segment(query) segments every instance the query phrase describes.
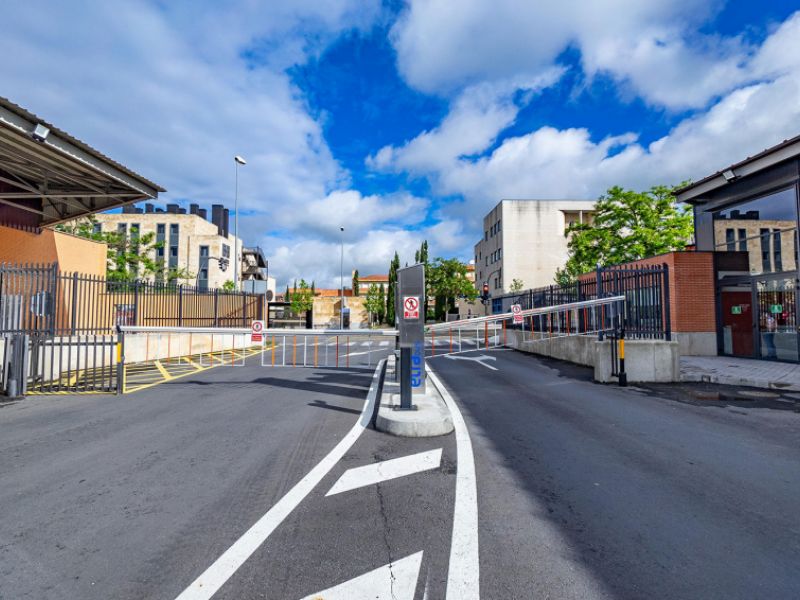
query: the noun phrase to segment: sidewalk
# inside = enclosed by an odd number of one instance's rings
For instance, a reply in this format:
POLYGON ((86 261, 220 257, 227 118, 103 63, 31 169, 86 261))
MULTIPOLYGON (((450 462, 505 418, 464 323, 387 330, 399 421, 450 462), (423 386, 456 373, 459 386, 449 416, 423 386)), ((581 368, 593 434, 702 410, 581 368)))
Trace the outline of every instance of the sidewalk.
POLYGON ((775 389, 800 392, 800 365, 796 364, 719 356, 712 357, 702 356, 687 356, 680 358, 681 381, 688 382, 705 382, 775 389))

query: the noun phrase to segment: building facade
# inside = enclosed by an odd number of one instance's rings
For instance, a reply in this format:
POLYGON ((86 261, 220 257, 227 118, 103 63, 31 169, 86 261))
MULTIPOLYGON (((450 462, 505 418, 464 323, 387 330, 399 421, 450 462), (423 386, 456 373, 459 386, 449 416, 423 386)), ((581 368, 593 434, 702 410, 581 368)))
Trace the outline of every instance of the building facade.
POLYGON ((800 196, 800 135, 705 178, 678 191, 677 199, 694 205, 696 250, 714 253, 717 349, 719 354, 796 362, 800 359, 798 331, 798 204, 800 196))
MULTIPOLYGON (((184 270, 190 277, 178 278, 179 283, 194 285, 202 289, 222 287, 225 282, 233 280, 235 238, 228 230, 228 210, 221 205, 212 205, 212 221, 206 220, 207 212, 192 203, 189 213, 175 204, 167 205, 166 210, 156 209, 148 203, 143 210, 129 207, 122 213, 112 214, 106 213, 95 215, 99 231, 113 232, 133 238, 152 233, 156 242, 161 242, 162 246, 155 249, 155 260, 162 261, 167 270, 184 270)), ((242 247, 239 241, 240 253, 242 247)))
POLYGON ((579 223, 591 223, 594 215, 594 202, 578 200, 521 200, 503 199, 483 219, 483 238, 474 246, 475 276, 476 287, 480 289, 484 282, 488 283, 490 293, 496 295, 508 292, 514 279, 521 280, 525 289, 552 284, 557 269, 563 267, 567 259, 568 239, 565 235, 568 225, 579 223))
MULTIPOLYGON (((389 281, 388 274, 373 274, 359 277, 358 284, 358 291, 359 295, 366 295, 368 292, 371 285, 375 285, 379 287, 384 284, 384 289, 388 289, 388 283, 389 281)), ((355 270, 351 275, 351 277, 355 274, 355 270)))

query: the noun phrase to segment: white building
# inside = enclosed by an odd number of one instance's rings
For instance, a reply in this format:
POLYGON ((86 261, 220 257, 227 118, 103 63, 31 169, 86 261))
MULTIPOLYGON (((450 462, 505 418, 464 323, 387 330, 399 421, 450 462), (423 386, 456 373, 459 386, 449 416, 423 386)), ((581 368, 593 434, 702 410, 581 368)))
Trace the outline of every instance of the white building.
POLYGON ((513 280, 522 280, 524 289, 542 287, 553 283, 556 270, 564 266, 568 254, 566 228, 573 223, 591 223, 594 215, 594 201, 576 200, 545 200, 503 199, 483 218, 484 236, 475 246, 475 286, 480 290, 484 282, 488 283, 490 293, 495 296, 508 292, 513 280))

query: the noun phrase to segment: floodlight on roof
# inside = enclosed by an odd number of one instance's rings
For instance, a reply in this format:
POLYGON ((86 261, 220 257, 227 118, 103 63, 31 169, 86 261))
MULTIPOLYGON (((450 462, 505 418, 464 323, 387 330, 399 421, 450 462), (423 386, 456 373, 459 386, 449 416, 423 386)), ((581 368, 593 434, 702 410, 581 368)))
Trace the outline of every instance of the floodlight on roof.
POLYGON ((734 181, 738 177, 731 168, 727 170, 723 171, 722 175, 728 183, 729 182, 734 181))
POLYGON ((34 140, 41 143, 45 141, 50 132, 50 129, 44 125, 39 122, 35 127, 31 135, 34 140))

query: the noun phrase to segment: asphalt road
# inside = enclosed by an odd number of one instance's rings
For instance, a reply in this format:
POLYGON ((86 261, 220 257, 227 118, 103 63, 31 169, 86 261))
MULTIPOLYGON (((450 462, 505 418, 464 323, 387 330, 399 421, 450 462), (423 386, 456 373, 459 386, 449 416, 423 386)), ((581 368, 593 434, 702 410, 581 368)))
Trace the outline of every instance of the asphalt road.
MULTIPOLYGON (((0 407, 0 599, 110 599, 175 598, 242 537, 344 440, 361 418, 374 370, 325 370, 262 367, 254 356, 246 367, 221 367, 125 396, 77 396, 33 397, 0 407)), ((455 445, 452 436, 433 440, 400 440, 366 429, 306 497, 302 498, 264 543, 224 580, 214 599, 299 599, 382 568, 416 556, 421 564, 410 581, 412 597, 444 597, 455 478, 455 445), (327 496, 333 485, 350 469, 429 451, 442 453, 434 468, 327 496)))
POLYGON ((787 411, 696 406, 659 397, 651 392, 593 384, 585 370, 511 351, 466 353, 458 358, 437 357, 429 361, 460 405, 471 434, 477 473, 480 546, 481 597, 495 599, 563 598, 668 599, 800 599, 800 415, 787 411))

